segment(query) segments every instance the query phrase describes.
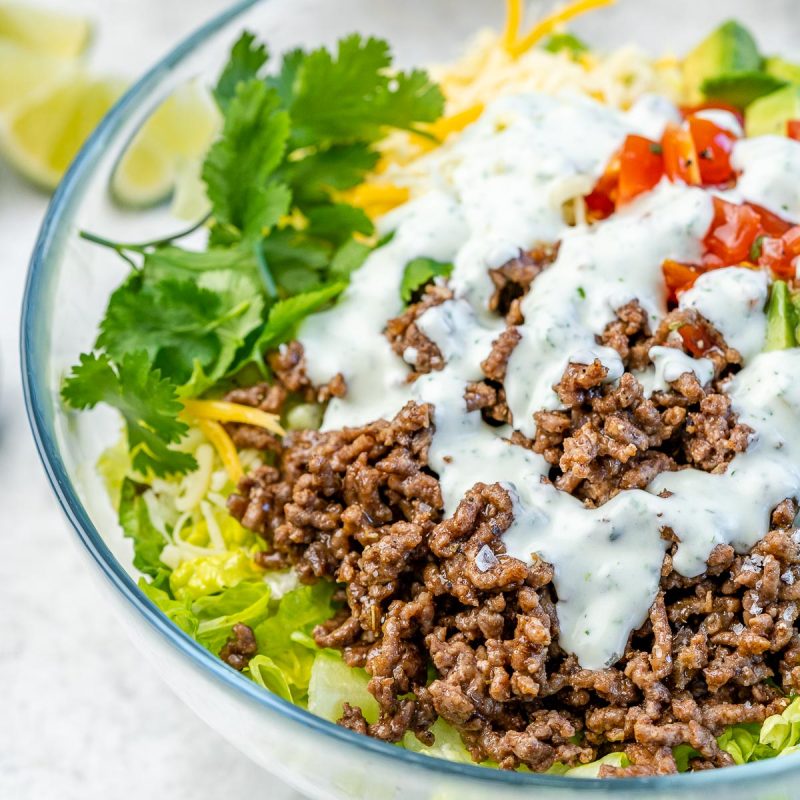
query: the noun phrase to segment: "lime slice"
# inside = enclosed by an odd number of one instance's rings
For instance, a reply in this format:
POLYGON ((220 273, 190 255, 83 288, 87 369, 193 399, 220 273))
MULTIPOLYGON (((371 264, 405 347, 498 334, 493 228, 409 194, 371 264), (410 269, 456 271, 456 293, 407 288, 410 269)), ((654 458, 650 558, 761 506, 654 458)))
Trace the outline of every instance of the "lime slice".
POLYGON ((13 105, 30 97, 33 93, 41 91, 43 86, 48 86, 63 78, 74 68, 68 61, 43 55, 29 51, 11 42, 0 39, 0 112, 5 112, 13 105))
POLYGON ((120 205, 136 208, 148 207, 163 201, 172 194, 179 176, 192 171, 192 166, 200 161, 216 135, 220 124, 220 115, 209 93, 195 83, 180 87, 158 108, 133 139, 114 172, 111 183, 112 196, 120 205))
POLYGON ((13 106, 3 121, 0 143, 2 152, 12 165, 28 178, 43 187, 50 189, 56 186, 83 143, 125 88, 122 82, 110 79, 95 79, 79 71, 66 80, 62 81, 13 106))
POLYGON ((84 52, 91 40, 92 29, 88 20, 74 15, 60 13, 49 9, 35 8, 19 3, 0 2, 0 37, 29 50, 53 57, 73 58, 84 52))

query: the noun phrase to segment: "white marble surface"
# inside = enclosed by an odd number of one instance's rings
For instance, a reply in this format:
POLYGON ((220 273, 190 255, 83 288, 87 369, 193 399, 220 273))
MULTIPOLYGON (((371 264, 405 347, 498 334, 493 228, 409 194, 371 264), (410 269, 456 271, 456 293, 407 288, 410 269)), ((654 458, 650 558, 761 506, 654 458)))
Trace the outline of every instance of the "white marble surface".
MULTIPOLYGON (((224 797, 283 799, 298 798, 246 759, 202 723, 176 699, 129 642, 99 598, 73 543, 73 536, 52 497, 33 445, 23 408, 17 355, 19 307, 27 262, 48 198, 23 184, 4 165, 0 167, 0 537, 3 546, 0 558, 0 797, 4 800, 97 800, 162 797, 172 800, 209 800, 224 797)), ((102 67, 133 77, 188 31, 226 5, 226 0, 50 0, 50 4, 90 14, 99 24, 95 58, 102 67)))

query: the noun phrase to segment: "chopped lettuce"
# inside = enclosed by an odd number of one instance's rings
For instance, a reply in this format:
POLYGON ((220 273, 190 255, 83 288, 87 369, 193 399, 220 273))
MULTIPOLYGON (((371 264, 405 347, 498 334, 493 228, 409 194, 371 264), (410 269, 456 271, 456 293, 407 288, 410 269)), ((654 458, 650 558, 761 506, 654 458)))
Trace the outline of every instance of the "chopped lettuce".
POLYGON ((196 616, 192 613, 190 600, 174 600, 167 591, 160 589, 152 583, 147 582, 143 577, 139 582, 139 588, 151 602, 159 608, 165 616, 169 619, 178 627, 189 635, 194 637, 197 630, 198 622, 196 616))
POLYGON ((241 550, 234 550, 202 557, 181 563, 170 575, 169 582, 173 596, 179 599, 189 598, 193 600, 233 587, 242 581, 259 577, 263 574, 255 564, 247 553, 241 550))
POLYGON ((308 710, 332 722, 337 722, 341 717, 343 712, 342 707, 344 702, 361 708, 367 721, 371 723, 377 720, 379 713, 378 703, 367 688, 369 676, 364 669, 350 668, 336 651, 324 650, 317 655, 313 662, 308 690, 308 710))
POLYGON ((134 553, 133 566, 141 572, 152 577, 155 585, 159 586, 166 582, 169 574, 167 566, 161 561, 160 557, 166 541, 163 535, 155 526, 151 520, 149 512, 142 496, 142 487, 126 477, 121 483, 119 506, 119 521, 125 536, 133 541, 134 553))
POLYGON ((262 581, 244 581, 218 594, 202 597, 192 603, 192 611, 198 619, 197 640, 213 653, 218 654, 229 637, 235 624, 240 623, 253 627, 268 616, 271 593, 268 585, 262 581))
POLYGON ((300 586, 282 597, 275 613, 254 628, 259 654, 269 657, 285 677, 295 702, 304 703, 309 688, 313 663, 318 651, 309 636, 314 627, 330 619, 335 611, 332 600, 336 584, 323 582, 308 586, 300 586))

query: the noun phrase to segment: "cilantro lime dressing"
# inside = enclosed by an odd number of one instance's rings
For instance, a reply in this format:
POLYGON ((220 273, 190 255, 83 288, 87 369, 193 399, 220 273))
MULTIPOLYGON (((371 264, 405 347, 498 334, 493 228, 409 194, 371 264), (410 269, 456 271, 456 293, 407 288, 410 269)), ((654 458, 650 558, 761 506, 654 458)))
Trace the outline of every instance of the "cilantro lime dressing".
POLYGON ((690 373, 694 374, 700 384, 704 385, 711 381, 714 375, 714 367, 713 362, 706 358, 696 359, 675 348, 662 346, 655 346, 650 349, 648 354, 653 364, 652 368, 635 373, 636 377, 643 386, 646 395, 650 397, 654 392, 667 391, 670 383, 679 379, 683 374, 690 373))
POLYGON ((299 337, 304 346, 307 374, 314 384, 322 385, 341 372, 349 388, 345 397, 331 399, 322 424, 325 430, 357 425, 376 419, 393 417, 408 399, 407 366, 396 356, 383 334, 387 320, 403 312, 399 289, 406 263, 422 253, 440 261, 451 261, 467 233, 461 211, 451 196, 440 192, 431 192, 399 209, 382 223, 395 231, 392 240, 372 254, 362 269, 357 270, 338 304, 332 309, 309 317, 302 326, 299 337))
POLYGON ((734 191, 742 199, 759 205, 791 222, 800 223, 800 142, 781 136, 771 135, 736 141, 731 162, 735 169, 741 173, 734 191))
MULTIPOLYGON (((467 412, 463 394, 467 383, 481 378, 480 364, 504 325, 485 308, 493 287, 485 272, 541 241, 563 241, 557 261, 537 279, 523 306, 522 340, 509 361, 506 389, 517 427, 531 434, 534 411, 559 406, 553 387, 569 360, 589 363, 598 357, 609 369, 609 381, 617 378, 623 368, 615 351, 597 345, 596 338, 622 304, 637 298, 655 326, 667 310, 660 263, 666 258, 695 261, 712 217, 711 197, 702 190, 664 183, 608 220, 590 228, 565 226, 560 205, 593 181, 628 130, 642 130, 643 123, 585 100, 526 97, 501 99, 461 137, 417 164, 424 193, 384 225, 398 229, 392 242, 372 254, 335 309, 311 318, 301 329, 309 377, 321 384, 341 371, 348 383, 348 397, 330 403, 323 426, 328 429, 390 416, 408 399, 433 405, 435 432, 429 451, 430 464, 440 477, 446 514, 452 514, 465 493, 478 482, 504 484, 513 499, 516 519, 503 538, 508 553, 529 563, 535 555, 553 564, 561 645, 588 668, 600 668, 619 659, 631 631, 642 624, 658 590, 662 562, 668 543, 661 537, 663 526, 672 527, 680 540, 675 564, 687 576, 701 572, 715 543, 729 542, 744 550, 767 533, 771 508, 800 487, 800 436, 780 434, 800 428, 800 388, 790 381, 800 367, 800 350, 756 355, 764 341, 766 281, 757 273, 733 268, 704 275, 681 303, 706 315, 745 357, 746 365, 730 385, 734 408, 756 432, 748 452, 736 457, 722 476, 689 470, 661 475, 647 490, 624 491, 598 509, 591 509, 546 481, 549 469, 543 458, 508 441, 512 429, 486 426, 479 412, 467 412), (421 331, 440 348, 446 367, 407 384, 407 364, 389 349, 381 333, 387 321, 401 312, 399 289, 405 264, 418 255, 453 261, 453 300, 431 308, 416 322, 421 331)), ((661 346, 652 348, 653 367, 641 378, 652 392, 688 371, 704 383, 712 377, 711 363, 661 346)), ((414 362, 417 354, 406 350, 405 361, 414 362)))
POLYGON ((538 410, 559 408, 559 400, 553 389, 570 361, 585 362, 588 350, 615 374, 620 372, 619 356, 614 350, 596 345, 596 338, 615 317, 615 310, 637 298, 654 325, 666 312, 666 292, 661 271, 663 260, 693 261, 700 257, 700 243, 712 220, 712 202, 703 191, 665 182, 599 226, 573 228, 564 234, 557 261, 536 280, 535 287, 523 300, 522 309, 526 322, 520 328, 521 340, 509 360, 505 385, 507 398, 517 427, 530 437, 535 429, 533 414, 538 410))
POLYGON ((691 308, 696 310, 712 323, 722 335, 729 346, 739 351, 745 361, 763 350, 766 333, 766 319, 763 311, 767 297, 767 280, 764 273, 746 268, 731 267, 702 274, 691 289, 683 294, 680 301, 681 308, 691 308))

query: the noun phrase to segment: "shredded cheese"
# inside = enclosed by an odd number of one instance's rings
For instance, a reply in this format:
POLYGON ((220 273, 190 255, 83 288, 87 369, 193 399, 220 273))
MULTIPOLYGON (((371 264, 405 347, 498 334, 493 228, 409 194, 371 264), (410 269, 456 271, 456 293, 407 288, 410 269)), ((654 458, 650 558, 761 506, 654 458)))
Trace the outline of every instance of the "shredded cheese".
POLYGON ((553 13, 536 23, 530 31, 513 45, 510 50, 512 56, 517 57, 529 50, 564 23, 590 11, 613 4, 617 0, 576 0, 576 1, 553 13))
POLYGON ((503 46, 507 52, 512 52, 518 37, 523 17, 523 0, 507 0, 507 17, 503 37, 503 46))
POLYGON ((232 422, 250 425, 263 428, 280 436, 286 435, 280 424, 278 416, 253 407, 224 401, 190 400, 183 400, 184 408, 187 413, 198 420, 211 420, 219 422, 232 422))
POLYGON ((235 445, 221 424, 217 421, 199 418, 197 424, 201 431, 216 450, 232 482, 236 485, 245 474, 235 445))

